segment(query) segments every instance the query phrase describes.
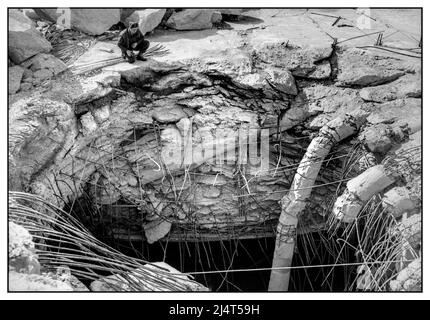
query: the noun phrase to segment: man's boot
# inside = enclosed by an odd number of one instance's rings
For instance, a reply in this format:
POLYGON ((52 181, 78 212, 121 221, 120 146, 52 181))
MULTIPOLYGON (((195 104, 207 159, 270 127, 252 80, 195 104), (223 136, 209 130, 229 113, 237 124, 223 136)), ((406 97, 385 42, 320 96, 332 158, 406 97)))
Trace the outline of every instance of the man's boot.
POLYGON ((137 60, 143 61, 147 61, 147 59, 142 55, 144 54, 140 54, 137 56, 137 60))

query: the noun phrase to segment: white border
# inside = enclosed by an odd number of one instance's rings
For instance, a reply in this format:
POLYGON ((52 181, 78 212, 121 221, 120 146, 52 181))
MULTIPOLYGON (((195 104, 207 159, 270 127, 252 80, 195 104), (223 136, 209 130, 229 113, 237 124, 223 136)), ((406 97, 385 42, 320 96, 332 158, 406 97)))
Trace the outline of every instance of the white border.
MULTIPOLYGON (((254 299, 265 300, 340 299, 344 300, 359 299, 399 299, 403 300, 418 299, 430 299, 430 287, 429 256, 430 218, 426 214, 426 200, 424 204, 423 212, 424 231, 423 248, 427 252, 423 253, 424 260, 423 281, 424 293, 226 293, 97 293, 7 293, 7 253, 6 249, 7 219, 7 123, 7 59, 6 55, 7 45, 7 7, 31 7, 35 5, 42 7, 88 7, 88 1, 80 0, 71 1, 47 0, 32 1, 24 0, 2 0, 0 15, 2 23, 0 27, 1 42, 3 51, 0 60, 1 70, 1 91, 2 103, 0 108, 2 123, 0 127, 1 133, 1 149, 0 166, 1 170, 0 179, 0 233, 1 237, 0 248, 0 299, 12 300, 19 299, 56 299, 60 300, 79 299, 98 300, 103 299, 130 300, 208 300, 233 299, 250 300, 254 299)), ((430 6, 425 8, 425 1, 410 0, 406 2, 395 0, 386 1, 376 0, 368 1, 330 0, 323 2, 326 7, 401 7, 406 5, 410 7, 424 7, 423 29, 424 37, 423 41, 425 52, 429 33, 427 32, 426 23, 430 18, 430 6)), ((269 0, 261 1, 237 0, 217 0, 216 7, 280 7, 284 6, 295 7, 321 7, 321 2, 304 0, 298 1, 296 5, 290 2, 269 0)), ((145 0, 144 2, 137 0, 124 0, 120 3, 122 7, 139 7, 144 4, 148 7, 210 7, 199 1, 145 0)), ((424 141, 430 141, 428 128, 424 128, 423 140, 424 158, 428 159, 427 154, 427 149, 424 145, 424 141)), ((426 62, 423 62, 424 84, 428 83, 429 69, 426 62)), ((104 7, 107 1, 93 0, 90 7, 104 7)), ((423 105, 423 123, 429 119, 429 111, 423 105)), ((424 188, 428 183, 429 174, 427 168, 423 168, 424 175, 424 188)), ((425 92, 423 92, 424 101, 427 101, 425 92)), ((423 199, 427 189, 423 188, 423 199)))

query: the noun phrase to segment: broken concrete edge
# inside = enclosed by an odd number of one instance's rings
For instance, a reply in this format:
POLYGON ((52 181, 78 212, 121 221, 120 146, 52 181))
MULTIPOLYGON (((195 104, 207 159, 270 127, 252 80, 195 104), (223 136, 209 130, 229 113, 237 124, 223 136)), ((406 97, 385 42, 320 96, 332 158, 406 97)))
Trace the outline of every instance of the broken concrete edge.
POLYGON ((89 103, 102 98, 108 95, 120 86, 121 74, 117 72, 104 70, 100 73, 90 77, 85 77, 79 76, 77 78, 82 88, 81 92, 73 96, 68 97, 65 99, 67 103, 76 106, 89 103))
POLYGON ((59 281, 42 275, 36 274, 31 274, 19 273, 15 271, 9 271, 9 290, 13 292, 38 291, 73 291, 73 288, 65 282, 59 281))
POLYGON ((9 251, 8 255, 9 277, 9 290, 14 292, 37 291, 89 291, 77 278, 70 275, 70 268, 64 266, 60 266, 56 268, 56 272, 47 272, 42 264, 40 264, 36 251, 36 247, 31 234, 25 227, 12 221, 9 221, 9 251), (69 274, 69 277, 64 277, 64 271, 69 274))
POLYGON ((421 261, 421 257, 418 257, 398 273, 395 279, 389 282, 389 286, 391 291, 397 291, 395 292, 404 291, 408 292, 415 291, 422 291, 422 271, 421 267, 422 263, 421 261))
POLYGON ((145 236, 148 243, 151 244, 165 237, 170 231, 172 226, 172 222, 167 219, 169 218, 166 218, 162 217, 158 219, 145 224, 144 228, 145 232, 145 236))
POLYGON ((27 229, 11 221, 9 223, 9 228, 8 259, 9 269, 17 272, 31 274, 40 274, 40 265, 38 259, 38 255, 36 254, 35 245, 30 234, 27 229))
POLYGON ((413 210, 417 205, 416 200, 412 198, 409 192, 409 189, 404 186, 400 187, 395 187, 386 192, 383 196, 382 200, 382 204, 384 208, 396 218, 400 217, 400 216, 413 210))
MULTIPOLYGON (((103 97, 112 92, 113 91, 108 88, 101 88, 107 90, 103 93, 102 89, 100 94, 95 93, 94 95, 90 94, 86 97, 85 96, 81 97, 83 99, 81 100, 78 99, 74 102, 78 104, 87 102, 88 103, 103 97)), ((86 122, 84 123, 87 125, 83 126, 87 128, 90 133, 92 131, 91 130, 95 128, 94 123, 95 120, 93 116, 94 115, 88 114, 88 116, 84 116, 81 118, 82 122, 86 122)), ((252 89, 255 87, 251 86, 247 86, 244 88, 248 89, 252 89)), ((143 70, 139 68, 136 68, 139 72, 143 70)), ((128 72, 123 72, 122 77, 123 75, 128 72)), ((324 56, 325 58, 325 55, 321 55, 324 56)))
POLYGON ((31 89, 45 86, 48 82, 58 77, 59 77, 67 71, 67 65, 61 60, 50 54, 44 53, 38 53, 19 64, 8 68, 9 70, 9 94, 14 94, 23 92, 31 89))
POLYGON ((15 9, 11 9, 8 13, 8 36, 8 55, 15 64, 19 64, 35 55, 39 53, 49 53, 52 49, 51 43, 43 37, 41 33, 35 28, 35 23, 29 18, 21 12, 15 9))

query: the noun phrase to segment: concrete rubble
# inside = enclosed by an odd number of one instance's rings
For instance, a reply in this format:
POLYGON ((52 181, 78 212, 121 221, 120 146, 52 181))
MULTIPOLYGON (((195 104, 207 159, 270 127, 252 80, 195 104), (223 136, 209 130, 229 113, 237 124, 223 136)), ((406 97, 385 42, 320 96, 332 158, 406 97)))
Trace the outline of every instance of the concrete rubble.
POLYGON ((139 29, 142 33, 144 35, 153 30, 160 24, 166 12, 166 9, 148 9, 144 10, 138 10, 134 12, 126 19, 126 23, 135 22, 139 23, 139 29))
POLYGON ((70 275, 69 269, 59 267, 55 273, 44 270, 40 264, 35 249, 35 244, 28 230, 21 226, 13 222, 9 222, 9 290, 14 292, 37 291, 89 291, 76 277, 70 275))
POLYGON ((60 9, 53 8, 54 9, 39 8, 33 10, 42 18, 56 23, 61 19, 64 23, 64 25, 70 24, 73 29, 92 35, 99 35, 108 30, 113 25, 120 21, 120 9, 75 9, 77 8, 70 9, 70 14, 65 12, 60 9))
POLYGON ((34 22, 17 10, 11 10, 9 14, 8 35, 9 33, 8 48, 8 56, 15 64, 19 64, 25 60, 39 53, 49 53, 52 48, 51 44, 36 30, 34 22))
POLYGON ((165 24, 169 27, 178 30, 193 30, 210 29, 212 26, 212 17, 214 13, 214 10, 204 9, 185 9, 185 10, 174 13, 168 20, 165 24))

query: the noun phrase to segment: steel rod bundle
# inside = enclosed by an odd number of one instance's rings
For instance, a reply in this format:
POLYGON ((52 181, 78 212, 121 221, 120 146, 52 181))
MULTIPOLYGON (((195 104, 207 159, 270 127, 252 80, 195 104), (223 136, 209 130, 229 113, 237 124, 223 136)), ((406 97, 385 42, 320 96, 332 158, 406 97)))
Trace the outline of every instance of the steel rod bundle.
POLYGON ((101 274, 110 278, 104 283, 116 291, 182 291, 201 290, 205 288, 185 275, 172 272, 167 269, 146 261, 129 257, 110 247, 97 239, 77 220, 61 209, 47 202, 41 197, 26 193, 18 192, 9 192, 9 219, 14 222, 26 228, 31 234, 36 245, 36 252, 42 265, 47 268, 56 268, 62 266, 66 266, 70 268, 72 274, 80 279, 104 281, 101 274))
MULTIPOLYGON (((89 63, 81 65, 71 66, 69 70, 75 74, 81 74, 86 73, 91 71, 95 71, 102 68, 120 63, 127 61, 120 57, 116 57, 89 63)), ((157 44, 146 51, 141 57, 146 58, 158 57, 166 55, 169 51, 165 47, 160 44, 157 44)))

